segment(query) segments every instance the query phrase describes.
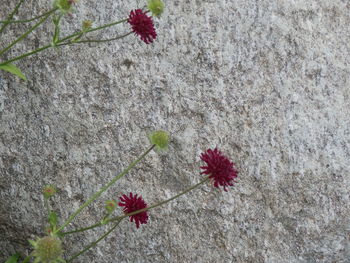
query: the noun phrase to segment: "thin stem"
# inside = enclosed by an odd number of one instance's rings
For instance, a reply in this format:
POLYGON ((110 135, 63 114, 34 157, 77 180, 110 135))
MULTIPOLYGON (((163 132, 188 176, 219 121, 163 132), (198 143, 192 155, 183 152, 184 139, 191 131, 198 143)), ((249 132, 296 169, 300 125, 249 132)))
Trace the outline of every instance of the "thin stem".
POLYGON ((50 10, 47 12, 38 16, 34 17, 30 19, 24 20, 12 20, 0 21, 0 23, 6 23, 10 24, 17 23, 24 23, 31 22, 38 19, 43 17, 53 10, 57 11, 57 8, 53 8, 55 9, 50 10))
POLYGON ((82 228, 76 230, 65 232, 61 232, 60 234, 64 236, 70 234, 81 232, 95 228, 103 225, 100 221, 99 223, 92 225, 88 227, 82 228))
POLYGON ((6 61, 2 63, 0 63, 0 65, 4 65, 10 63, 14 61, 16 61, 29 56, 37 53, 44 50, 49 48, 53 46, 50 44, 48 45, 47 45, 32 51, 21 55, 12 59, 6 61))
MULTIPOLYGON (((7 20, 11 20, 13 17, 17 12, 19 8, 24 1, 25 0, 19 0, 19 1, 12 12, 13 13, 10 13, 7 19, 7 20)), ((5 22, 3 26, 0 29, 0 34, 2 33, 9 23, 7 22, 5 22)))
POLYGON ((82 250, 67 260, 66 263, 70 262, 91 248, 95 246, 102 240, 105 238, 117 227, 121 220, 118 220, 115 225, 103 235, 100 238, 93 242, 82 250))
POLYGON ((113 22, 99 27, 89 29, 84 31, 84 30, 78 32, 68 36, 64 38, 59 41, 61 43, 69 39, 77 36, 83 33, 87 33, 95 31, 106 28, 122 23, 127 21, 129 19, 124 19, 122 20, 113 22))
POLYGON ((22 40, 29 34, 33 31, 46 20, 47 20, 50 15, 55 11, 53 10, 51 10, 47 15, 42 18, 42 19, 26 32, 17 39, 4 49, 1 52, 0 50, 0 55, 4 54, 7 51, 11 48, 17 43, 22 40))
POLYGON ((58 228, 55 232, 57 233, 60 231, 70 223, 82 210, 98 198, 104 192, 118 180, 128 173, 131 169, 143 159, 155 146, 156 145, 152 145, 149 149, 142 154, 138 159, 133 162, 124 170, 107 184, 103 187, 97 192, 81 206, 78 209, 78 210, 69 217, 62 226, 58 228))
POLYGON ((56 46, 61 46, 73 44, 84 43, 99 43, 111 41, 117 40, 125 37, 129 35, 134 32, 130 32, 123 35, 113 38, 98 40, 81 40, 73 42, 68 42, 59 44, 56 46))
MULTIPOLYGON (((106 220, 107 223, 116 221, 121 220, 127 217, 152 209, 165 204, 187 193, 201 185, 209 180, 209 177, 205 177, 205 179, 204 179, 198 183, 188 188, 179 194, 169 199, 160 202, 156 204, 149 207, 144 208, 125 215, 112 218, 108 220, 106 220)), ((83 232, 83 231, 92 229, 103 225, 101 222, 96 224, 83 228, 67 232, 64 232, 60 234, 66 235, 75 233, 79 232, 83 232)))
MULTIPOLYGON (((58 41, 56 46, 60 45, 62 43, 67 40, 75 37, 83 33, 85 33, 92 32, 97 30, 102 29, 116 25, 127 21, 127 19, 122 20, 118 21, 95 28, 89 29, 90 30, 80 31, 78 32, 68 36, 58 41)), ((6 61, 2 63, 0 63, 0 65, 4 65, 21 59, 32 55, 40 52, 53 46, 50 44, 48 45, 47 45, 32 51, 21 55, 12 59, 6 61)))
POLYGON ((154 205, 126 214, 122 216, 116 217, 109 220, 107 221, 117 221, 130 216, 155 208, 165 204, 187 193, 201 185, 209 180, 209 177, 205 177, 205 179, 194 185, 188 188, 182 192, 169 199, 162 201, 154 205))
POLYGON ((50 216, 51 210, 49 205, 48 198, 45 198, 44 196, 44 202, 46 210, 47 210, 48 216, 50 216))

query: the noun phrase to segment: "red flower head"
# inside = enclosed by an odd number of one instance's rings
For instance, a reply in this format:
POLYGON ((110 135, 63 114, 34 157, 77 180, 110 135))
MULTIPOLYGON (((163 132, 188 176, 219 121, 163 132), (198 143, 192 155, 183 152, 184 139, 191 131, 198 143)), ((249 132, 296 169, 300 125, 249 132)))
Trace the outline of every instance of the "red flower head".
MULTIPOLYGON (((121 202, 118 203, 119 206, 124 207, 123 210, 124 213, 127 214, 147 207, 147 205, 140 195, 138 198, 137 194, 133 195, 134 194, 130 193, 129 196, 125 195, 125 194, 120 197, 121 202)), ((131 222, 135 221, 137 229, 138 227, 139 229, 140 224, 146 224, 148 220, 148 215, 147 211, 145 211, 134 215, 130 216, 130 220, 131 222)))
POLYGON ((238 172, 235 168, 233 163, 216 148, 213 150, 209 149, 200 156, 201 160, 205 162, 208 165, 200 167, 204 171, 200 173, 208 175, 210 176, 208 177, 214 181, 214 187, 220 188, 218 187, 223 185, 224 191, 227 191, 226 186, 233 186, 237 177, 238 172))
POLYGON ((132 31, 136 34, 140 36, 141 40, 148 44, 153 42, 157 35, 155 30, 154 25, 152 18, 147 16, 145 10, 143 13, 142 9, 131 10, 128 21, 132 27, 132 31))

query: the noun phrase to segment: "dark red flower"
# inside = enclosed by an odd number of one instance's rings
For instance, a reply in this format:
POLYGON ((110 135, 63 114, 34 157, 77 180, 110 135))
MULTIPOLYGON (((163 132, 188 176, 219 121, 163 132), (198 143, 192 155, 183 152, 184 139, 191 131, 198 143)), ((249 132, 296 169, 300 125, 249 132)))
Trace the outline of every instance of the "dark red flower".
MULTIPOLYGON (((124 207, 123 210, 124 213, 127 214, 147 207, 147 205, 140 195, 138 198, 137 194, 133 195, 134 194, 130 193, 129 196, 125 195, 125 194, 120 197, 121 202, 118 203, 119 206, 124 207)), ((137 229, 138 227, 139 229, 140 224, 146 224, 148 220, 148 215, 147 211, 145 211, 134 215, 130 216, 130 220, 131 222, 135 221, 137 229)))
POLYGON ((152 18, 147 16, 145 10, 143 13, 142 9, 135 9, 137 10, 132 10, 129 15, 128 22, 132 27, 132 31, 136 34, 140 36, 141 40, 145 42, 147 44, 152 43, 154 39, 156 39, 157 35, 152 18))
POLYGON ((208 165, 206 166, 199 167, 204 170, 200 173, 209 175, 209 177, 214 183, 214 187, 220 188, 218 186, 223 186, 224 191, 227 191, 226 186, 233 186, 237 177, 238 172, 235 168, 233 163, 216 148, 213 150, 209 149, 200 156, 201 160, 205 162, 208 165))

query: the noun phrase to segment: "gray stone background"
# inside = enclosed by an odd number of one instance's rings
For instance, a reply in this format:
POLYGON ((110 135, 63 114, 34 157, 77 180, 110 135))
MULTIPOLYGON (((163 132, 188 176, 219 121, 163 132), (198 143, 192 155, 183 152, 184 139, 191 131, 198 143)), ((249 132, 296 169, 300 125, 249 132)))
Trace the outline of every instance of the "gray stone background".
MULTIPOLYGON (((151 153, 145 160, 76 219, 69 229, 85 226, 100 220, 104 201, 131 191, 141 194, 149 204, 171 197, 186 187, 199 181, 200 153, 208 148, 217 146, 236 163, 239 170, 239 182, 226 193, 205 185, 168 205, 151 212, 149 223, 138 228, 125 220, 114 233, 97 247, 79 258, 75 262, 115 263, 123 262, 350 262, 350 149, 350 90, 350 11, 349 0, 274 0, 216 0, 167 1, 164 15, 156 21, 157 39, 154 44, 146 45, 133 35, 113 43, 82 45, 52 49, 17 63, 29 79, 26 83, 0 71, 0 261, 16 251, 27 252, 27 240, 42 235, 46 223, 41 188, 50 182, 60 189, 54 200, 54 206, 64 220, 98 188, 105 184, 148 147, 147 133, 158 128, 170 131, 172 138, 169 150, 166 154, 151 153)), ((62 35, 75 32, 83 19, 92 19, 98 25, 126 17, 131 9, 144 6, 144 2, 107 0, 101 1, 81 0, 72 17, 67 17, 62 26, 62 35)), ((49 41, 53 27, 47 23, 6 55, 1 60, 41 46, 49 41)), ((78 251, 102 234, 104 229, 70 237, 65 241, 66 257, 78 251)), ((27 0, 16 19, 28 18, 48 10, 52 3, 48 0, 27 0)), ((28 26, 12 25, 1 38, 1 45, 5 45, 28 26)), ((129 25, 123 25, 91 36, 113 36, 129 31, 129 25)), ((17 1, 0 0, 0 19, 4 19, 17 1)))

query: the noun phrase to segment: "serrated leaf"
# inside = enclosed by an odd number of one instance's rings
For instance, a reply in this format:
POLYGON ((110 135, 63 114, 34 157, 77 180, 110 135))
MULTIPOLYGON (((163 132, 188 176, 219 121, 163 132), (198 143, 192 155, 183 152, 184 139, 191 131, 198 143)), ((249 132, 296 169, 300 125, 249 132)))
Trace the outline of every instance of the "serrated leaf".
POLYGON ((19 77, 26 81, 27 80, 25 76, 21 71, 21 70, 14 65, 10 63, 8 63, 6 64, 0 65, 0 69, 4 70, 18 76, 19 77))
POLYGON ((5 262, 6 263, 17 263, 18 260, 20 256, 21 255, 17 253, 13 255, 8 258, 5 262))

